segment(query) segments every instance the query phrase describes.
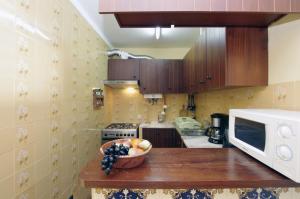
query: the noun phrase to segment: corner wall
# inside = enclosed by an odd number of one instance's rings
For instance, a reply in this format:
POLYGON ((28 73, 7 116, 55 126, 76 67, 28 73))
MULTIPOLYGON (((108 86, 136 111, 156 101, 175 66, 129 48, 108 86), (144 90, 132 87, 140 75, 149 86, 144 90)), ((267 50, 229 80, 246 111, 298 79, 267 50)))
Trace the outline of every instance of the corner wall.
POLYGON ((79 171, 86 162, 96 156, 99 145, 99 133, 87 130, 107 125, 111 118, 104 116, 109 112, 106 107, 95 112, 92 108, 92 87, 102 87, 101 80, 106 79, 107 69, 107 57, 100 53, 106 50, 106 45, 80 15, 68 0, 18 1, 0 0, 0 99, 0 188, 1 198, 6 199, 24 198, 37 199, 59 198, 67 199, 72 193, 76 199, 85 199, 90 193, 79 186, 78 177, 79 171))

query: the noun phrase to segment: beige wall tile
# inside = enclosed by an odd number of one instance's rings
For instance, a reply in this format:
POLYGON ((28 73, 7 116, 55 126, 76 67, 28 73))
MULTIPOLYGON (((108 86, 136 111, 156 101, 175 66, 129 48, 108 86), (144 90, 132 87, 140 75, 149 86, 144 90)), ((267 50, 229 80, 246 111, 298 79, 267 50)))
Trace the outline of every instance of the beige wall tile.
POLYGON ((14 172, 14 156, 13 151, 10 151, 10 152, 0 155, 0 161, 2 164, 0 166, 0 181, 4 179, 5 178, 12 176, 14 172))
POLYGON ((13 199, 15 195, 14 188, 14 178, 13 176, 2 180, 0 180, 0 189, 1 197, 8 199, 13 199))
POLYGON ((295 82, 295 95, 296 93, 295 100, 295 106, 298 111, 300 110, 300 81, 296 81, 298 82, 295 82))
POLYGON ((0 143, 0 154, 2 154, 13 150, 14 146, 14 129, 10 128, 12 129, 7 128, 5 129, 1 129, 0 132, 0 138, 1 136, 0 143))
POLYGON ((282 108, 295 109, 296 97, 295 83, 293 82, 289 82, 287 83, 283 83, 274 85, 273 90, 273 107, 276 108, 282 108))

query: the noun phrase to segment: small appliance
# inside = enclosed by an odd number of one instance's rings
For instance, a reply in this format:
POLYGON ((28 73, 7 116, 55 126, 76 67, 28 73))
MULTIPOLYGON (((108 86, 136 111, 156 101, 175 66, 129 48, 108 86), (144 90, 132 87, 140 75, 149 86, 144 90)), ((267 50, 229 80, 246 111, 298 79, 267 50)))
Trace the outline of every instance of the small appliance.
POLYGON ((230 110, 229 129, 229 141, 234 145, 243 151, 270 167, 291 179, 299 183, 300 183, 300 112, 272 109, 235 109, 230 110))
POLYGON ((101 135, 102 140, 102 144, 107 143, 105 142, 111 141, 116 139, 133 138, 138 138, 138 134, 139 124, 133 123, 112 123, 104 129, 102 131, 102 137, 101 135))
POLYGON ((211 115, 211 126, 209 129, 208 127, 207 136, 209 136, 208 141, 215 144, 223 144, 224 137, 225 133, 225 129, 228 128, 228 121, 229 116, 225 114, 219 113, 215 113, 211 115))

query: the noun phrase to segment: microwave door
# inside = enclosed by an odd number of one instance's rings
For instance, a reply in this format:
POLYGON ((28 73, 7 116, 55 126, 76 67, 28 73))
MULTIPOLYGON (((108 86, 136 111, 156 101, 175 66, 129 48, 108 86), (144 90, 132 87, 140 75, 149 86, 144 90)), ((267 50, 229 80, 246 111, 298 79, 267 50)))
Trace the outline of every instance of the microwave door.
POLYGON ((244 142, 261 151, 265 151, 266 138, 266 134, 265 125, 263 124, 257 123, 252 121, 248 121, 243 119, 238 118, 236 122, 235 129, 235 137, 240 140, 244 142))
POLYGON ((239 148, 254 157, 261 161, 266 163, 266 161, 268 165, 271 165, 271 160, 268 159, 268 137, 269 135, 267 134, 268 130, 267 131, 268 127, 266 124, 251 120, 248 120, 243 118, 235 117, 234 120, 234 127, 233 125, 234 131, 234 144, 239 148))

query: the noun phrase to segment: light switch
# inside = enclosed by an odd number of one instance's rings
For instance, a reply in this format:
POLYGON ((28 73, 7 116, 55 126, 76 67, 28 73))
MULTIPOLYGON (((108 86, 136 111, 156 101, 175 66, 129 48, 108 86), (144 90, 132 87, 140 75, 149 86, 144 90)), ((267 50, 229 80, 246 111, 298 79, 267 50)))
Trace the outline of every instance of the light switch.
POLYGON ((95 110, 100 109, 103 105, 104 107, 104 99, 103 90, 99 88, 95 88, 92 90, 93 94, 93 106, 95 110))

